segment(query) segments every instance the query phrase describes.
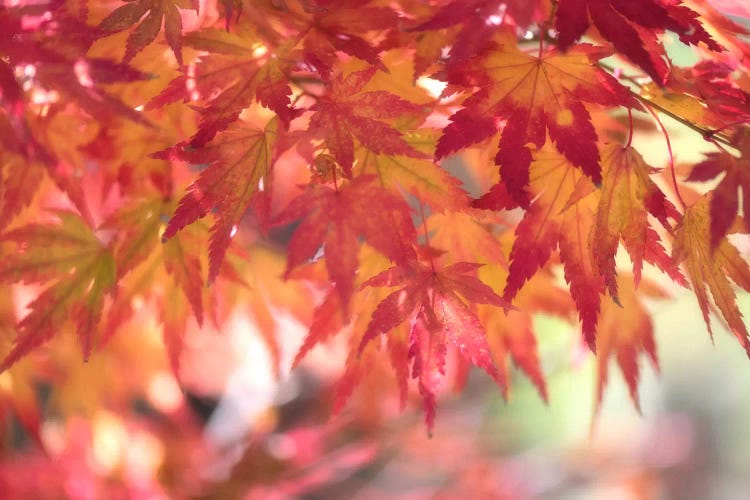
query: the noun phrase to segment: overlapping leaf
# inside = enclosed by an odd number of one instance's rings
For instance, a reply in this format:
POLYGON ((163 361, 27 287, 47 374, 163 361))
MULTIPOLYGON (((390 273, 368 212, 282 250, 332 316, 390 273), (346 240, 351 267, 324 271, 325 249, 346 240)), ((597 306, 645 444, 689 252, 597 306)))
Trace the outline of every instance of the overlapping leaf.
POLYGON ((596 412, 599 409, 608 380, 610 358, 614 356, 624 377, 634 404, 639 410, 638 387, 640 376, 639 355, 645 354, 657 372, 659 367, 652 320, 650 314, 639 297, 644 296, 650 298, 667 298, 667 294, 658 286, 646 280, 642 282, 637 294, 633 284, 633 279, 625 275, 620 281, 619 305, 607 300, 603 305, 597 329, 596 347, 597 363, 596 412))
POLYGON ((336 58, 336 51, 341 51, 364 61, 375 67, 383 68, 379 55, 380 48, 362 36, 366 33, 376 31, 381 32, 394 29, 398 24, 398 13, 390 6, 368 5, 375 2, 368 0, 337 0, 334 5, 322 6, 312 10, 312 18, 309 26, 303 28, 304 37, 303 46, 303 57, 306 64, 321 75, 326 80, 330 79, 336 58))
POLYGON ((298 114, 292 107, 290 97, 292 93, 285 73, 287 64, 280 56, 271 57, 256 44, 250 43, 240 35, 216 30, 205 30, 187 38, 186 42, 198 49, 209 51, 208 55, 203 56, 190 68, 184 70, 185 74, 170 82, 166 89, 148 103, 146 109, 153 109, 181 100, 187 102, 202 101, 200 127, 189 143, 194 147, 199 147, 210 141, 216 133, 227 128, 230 124, 238 119, 240 112, 256 101, 275 112, 285 127, 298 114))
POLYGON ((643 69, 658 83, 664 83, 668 72, 664 51, 656 35, 666 30, 676 32, 684 43, 696 45, 702 43, 712 50, 719 51, 723 49, 709 35, 698 20, 696 13, 678 2, 667 2, 659 0, 647 0, 634 2, 629 0, 559 0, 555 21, 555 26, 558 32, 558 44, 563 51, 568 48, 585 33, 589 26, 593 23, 601 35, 613 44, 618 52, 626 56, 643 69))
POLYGON ((154 40, 163 26, 165 37, 178 63, 182 66, 182 45, 181 41, 182 31, 182 22, 179 9, 191 9, 197 12, 199 7, 199 0, 126 0, 126 3, 113 11, 99 24, 98 28, 106 33, 118 32, 129 28, 138 23, 137 27, 128 36, 124 61, 128 62, 154 40))
POLYGON ((591 230, 595 223, 598 200, 594 185, 581 171, 550 146, 545 146, 537 155, 531 166, 530 190, 536 197, 516 229, 516 239, 510 254, 511 261, 509 273, 504 292, 505 300, 512 300, 525 283, 547 263, 553 251, 558 248, 564 271, 564 275, 579 314, 584 338, 593 350, 602 293, 605 289, 603 278, 595 266, 591 238, 591 230))
POLYGON ((741 154, 739 159, 725 151, 717 153, 708 153, 705 160, 695 165, 686 181, 710 181, 722 174, 725 174, 714 190, 710 205, 711 228, 710 235, 711 249, 716 248, 726 235, 738 215, 739 203, 738 191, 741 187, 742 197, 742 206, 746 213, 744 220, 746 229, 750 233, 750 218, 747 211, 750 210, 750 134, 742 131, 733 139, 741 154))
POLYGON ((361 175, 339 188, 312 184, 277 217, 277 224, 289 223, 302 219, 289 243, 288 262, 286 276, 294 268, 314 257, 322 246, 329 277, 341 298, 342 306, 346 310, 354 288, 354 276, 357 268, 358 236, 364 237, 370 245, 394 262, 403 262, 413 258, 413 244, 415 233, 408 205, 400 198, 380 187, 372 175, 361 175))
POLYGON ((602 180, 596 143, 597 135, 584 102, 613 106, 635 106, 634 102, 625 89, 613 78, 594 65, 605 53, 589 45, 578 45, 565 54, 551 48, 537 57, 520 50, 514 42, 505 38, 496 49, 491 50, 466 72, 453 76, 460 82, 483 87, 463 103, 465 108, 451 116, 451 120, 437 146, 436 159, 488 138, 496 132, 499 121, 504 121, 496 161, 500 166, 501 177, 512 197, 523 206, 528 206, 528 197, 525 188, 529 179, 528 171, 532 156, 530 144, 540 149, 549 135, 563 155, 596 183, 602 180))
POLYGON ((216 278, 228 246, 264 176, 269 173, 274 157, 274 146, 277 134, 278 120, 273 119, 262 130, 241 122, 219 135, 207 146, 196 150, 188 149, 179 153, 180 158, 196 164, 207 164, 208 166, 188 189, 188 193, 181 199, 161 238, 166 241, 182 228, 207 215, 211 210, 215 210, 215 222, 211 229, 211 237, 209 251, 209 283, 216 278))
POLYGON ((89 356, 100 319, 105 295, 114 285, 116 277, 115 262, 110 248, 102 244, 88 225, 74 213, 61 211, 56 213, 60 220, 60 224, 33 224, 17 228, 5 234, 1 239, 17 244, 18 253, 5 256, 0 264, 0 281, 34 283, 55 280, 53 284, 44 290, 29 306, 30 312, 17 324, 18 334, 12 349, 0 364, 0 371, 7 369, 31 350, 51 339, 61 328, 68 318, 72 318, 83 349, 84 359, 89 356))
POLYGON ((309 131, 323 137, 328 149, 342 167, 346 175, 350 177, 354 158, 354 138, 371 152, 425 159, 426 156, 405 141, 400 132, 393 128, 386 120, 393 119, 410 114, 421 115, 421 107, 385 90, 362 92, 363 87, 369 82, 376 70, 372 67, 368 69, 353 72, 346 76, 340 74, 333 78, 326 94, 319 99, 316 105, 311 108, 314 112, 310 120, 309 131))
POLYGON ((613 144, 605 147, 602 153, 603 180, 593 233, 592 248, 597 267, 604 277, 610 296, 618 298, 615 264, 615 256, 619 241, 622 241, 633 262, 633 275, 636 287, 640 280, 644 260, 656 266, 669 275, 675 282, 686 285, 686 281, 664 249, 658 234, 651 226, 648 220, 649 214, 655 218, 666 228, 671 230, 668 219, 677 219, 680 215, 648 175, 656 171, 647 165, 639 153, 631 147, 623 147, 613 144))
POLYGON ((674 260, 684 262, 684 266, 706 323, 710 333, 712 332, 709 315, 711 305, 706 288, 710 291, 715 305, 723 318, 750 356, 750 343, 746 326, 736 303, 736 294, 729 279, 746 291, 750 291, 750 268, 738 251, 725 237, 720 240, 715 248, 711 248, 711 227, 710 208, 714 194, 708 193, 702 197, 686 211, 682 220, 676 229, 673 251, 674 260))
POLYGON ((359 349, 363 349, 366 344, 380 334, 386 333, 408 321, 413 321, 409 337, 409 355, 412 359, 412 378, 419 378, 419 388, 424 400, 426 421, 430 432, 434 424, 435 394, 436 387, 445 370, 445 360, 448 344, 453 345, 466 360, 483 369, 501 385, 501 380, 490 354, 485 332, 476 316, 458 295, 475 304, 489 304, 507 309, 511 305, 475 276, 476 270, 482 265, 463 262, 439 269, 412 260, 408 265, 391 268, 365 282, 362 286, 397 286, 401 288, 387 296, 376 308, 364 334, 359 349))
MULTIPOLYGON (((460 186, 460 182, 440 166, 429 159, 419 159, 408 156, 387 154, 373 154, 368 152, 361 155, 359 172, 377 175, 383 185, 396 190, 401 189, 405 190, 427 203, 433 210, 440 211, 447 209, 456 210, 467 206, 468 202, 466 194, 460 186)), ((438 131, 433 129, 422 129, 404 135, 405 142, 418 151, 423 152, 426 156, 431 157, 436 143, 438 131)))

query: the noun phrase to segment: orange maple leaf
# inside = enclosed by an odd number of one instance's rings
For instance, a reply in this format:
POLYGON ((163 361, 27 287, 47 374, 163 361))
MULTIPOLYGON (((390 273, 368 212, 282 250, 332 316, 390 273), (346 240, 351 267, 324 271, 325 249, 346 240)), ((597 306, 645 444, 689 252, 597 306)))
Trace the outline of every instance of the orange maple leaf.
POLYGON ((746 291, 750 291, 750 268, 738 251, 726 238, 721 239, 715 249, 711 249, 711 225, 710 210, 713 194, 709 192, 687 209, 683 218, 676 228, 673 250, 673 258, 678 262, 683 262, 710 334, 713 335, 709 316, 710 304, 706 288, 710 290, 714 303, 731 330, 738 339, 750 356, 750 342, 748 332, 736 303, 736 295, 730 283, 729 278, 746 291))
POLYGON ((604 147, 602 154, 603 180, 593 233, 592 250, 599 270, 604 278, 611 296, 617 300, 618 295, 615 265, 615 257, 619 241, 623 242, 633 262, 633 275, 636 287, 640 281, 644 260, 656 266, 681 285, 686 286, 687 282, 672 259, 666 254, 658 234, 648 222, 648 214, 653 215, 666 229, 672 231, 667 218, 678 219, 679 213, 649 176, 655 169, 646 164, 641 155, 633 148, 611 144, 604 147))
POLYGON ((608 379, 610 358, 614 356, 624 377, 635 407, 640 411, 638 395, 638 386, 640 375, 638 355, 645 352, 655 370, 659 370, 658 360, 651 316, 639 297, 644 296, 651 298, 665 298, 669 296, 657 285, 647 280, 642 281, 637 293, 631 276, 619 278, 620 285, 619 304, 607 300, 603 304, 597 328, 596 348, 597 358, 597 379, 595 396, 596 412, 600 409, 604 392, 608 379))
POLYGON ((560 258, 563 264, 565 277, 580 316, 584 338, 593 350, 601 298, 600 294, 604 292, 604 280, 595 265, 591 242, 591 230, 595 223, 598 200, 595 187, 587 176, 548 144, 539 152, 531 166, 530 191, 535 195, 535 199, 516 228, 516 238, 510 254, 511 262, 504 295, 507 300, 512 300, 527 280, 546 264, 554 250, 559 247, 560 258))

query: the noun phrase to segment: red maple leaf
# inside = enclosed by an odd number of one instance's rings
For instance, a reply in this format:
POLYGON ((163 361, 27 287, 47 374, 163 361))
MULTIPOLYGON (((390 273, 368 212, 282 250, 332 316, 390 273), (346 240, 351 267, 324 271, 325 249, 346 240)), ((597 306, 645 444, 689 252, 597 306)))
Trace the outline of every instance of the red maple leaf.
POLYGON ((417 158, 423 158, 427 156, 410 145, 402 138, 401 134, 384 120, 394 119, 407 114, 420 115, 423 107, 405 100, 390 92, 378 90, 374 91, 362 92, 363 87, 368 83, 376 71, 373 66, 367 69, 353 72, 345 77, 340 73, 331 82, 327 93, 319 98, 318 102, 311 108, 314 112, 310 120, 309 131, 323 136, 328 149, 344 170, 346 176, 351 177, 351 170, 354 159, 354 139, 373 152, 417 158))
MULTIPOLYGON (((176 153, 179 158, 195 164, 205 164, 209 165, 190 186, 187 193, 180 201, 162 236, 164 242, 184 227, 205 216, 213 209, 216 221, 213 226, 209 249, 209 284, 217 277, 226 251, 244 214, 258 190, 263 177, 269 173, 275 156, 274 146, 277 134, 278 119, 269 122, 264 130, 260 130, 242 121, 238 122, 231 128, 217 135, 212 142, 203 148, 193 149, 189 147, 176 153)), ((161 152, 159 156, 168 156, 174 152, 161 152)))
POLYGON ((153 109, 181 100, 185 102, 202 102, 202 106, 194 103, 202 115, 198 129, 189 143, 193 147, 199 147, 210 141, 217 132, 225 129, 238 118, 242 110, 249 107, 254 100, 275 112, 285 127, 298 114, 298 110, 293 109, 290 99, 292 92, 288 84, 285 71, 287 65, 283 59, 257 51, 238 34, 211 29, 188 35, 184 41, 192 47, 211 52, 201 58, 192 66, 183 70, 185 74, 176 78, 157 96, 147 103, 145 109, 153 109))
POLYGON ((678 2, 671 2, 660 0, 559 0, 555 21, 555 27, 558 32, 558 45, 562 50, 566 50, 585 33, 592 22, 603 37, 612 43, 617 51, 626 56, 643 69, 659 84, 664 84, 669 70, 665 60, 665 53, 656 36, 666 30, 676 32, 684 43, 696 45, 702 42, 712 50, 721 51, 722 47, 713 40, 697 19, 698 14, 678 2))
POLYGON ((739 203, 738 191, 741 187, 743 206, 745 211, 744 222, 746 230, 750 233, 750 217, 747 211, 750 210, 750 134, 743 130, 738 132, 732 141, 742 155, 738 158, 725 151, 718 153, 710 153, 706 155, 707 159, 695 165, 686 180, 703 182, 712 180, 722 174, 725 174, 718 185, 714 188, 710 206, 711 227, 710 240, 712 249, 716 248, 732 226, 738 215, 739 203))
POLYGON ((606 54, 596 47, 580 45, 564 54, 552 48, 537 57, 526 53, 504 38, 499 46, 487 52, 476 65, 472 65, 465 73, 454 75, 453 79, 468 84, 481 86, 480 90, 463 102, 464 108, 450 117, 451 123, 446 127, 437 147, 435 155, 437 159, 494 135, 500 123, 504 122, 495 161, 500 167, 500 173, 510 195, 522 206, 529 206, 525 190, 529 178, 528 170, 531 159, 529 143, 541 149, 548 134, 562 154, 595 182, 601 181, 598 150, 596 145, 597 135, 584 102, 612 105, 635 106, 635 102, 615 79, 593 64, 606 54))
POLYGON ((413 321, 409 337, 409 356, 412 360, 412 376, 419 379, 419 388, 424 400, 427 427, 430 432, 434 424, 435 390, 444 370, 448 342, 454 346, 465 359, 475 365, 482 368, 502 386, 500 376, 491 358, 485 332, 476 316, 458 296, 477 304, 489 304, 508 309, 511 305, 475 276, 476 270, 482 265, 462 262, 437 270, 430 266, 411 260, 408 265, 393 267, 366 281, 362 286, 398 286, 402 288, 388 295, 376 308, 364 334, 359 349, 361 353, 367 343, 381 333, 387 333, 408 321, 413 321))
POLYGON ((286 276, 296 267, 314 257, 322 246, 329 277, 341 298, 342 307, 346 310, 354 288, 354 278, 357 267, 358 237, 363 236, 369 244, 394 262, 404 262, 413 258, 414 253, 412 245, 416 237, 408 205, 402 199, 379 186, 375 177, 371 175, 362 175, 339 187, 311 184, 304 193, 294 199, 276 219, 275 224, 283 224, 301 220, 290 240, 286 276))

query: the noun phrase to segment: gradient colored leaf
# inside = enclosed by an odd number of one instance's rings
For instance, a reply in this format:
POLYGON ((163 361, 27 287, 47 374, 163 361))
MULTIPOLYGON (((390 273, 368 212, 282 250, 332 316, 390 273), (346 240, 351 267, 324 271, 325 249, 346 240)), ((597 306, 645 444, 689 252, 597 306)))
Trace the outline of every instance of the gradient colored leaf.
POLYGON ((56 213, 61 224, 37 224, 24 226, 5 233, 1 239, 14 243, 19 247, 18 253, 5 256, 0 266, 0 280, 4 282, 21 282, 30 283, 56 280, 29 305, 29 312, 18 324, 18 335, 11 350, 0 365, 0 371, 7 369, 27 353, 52 338, 69 318, 73 319, 81 344, 84 358, 89 358, 101 316, 105 293, 110 291, 115 282, 116 268, 111 249, 101 243, 92 230, 83 220, 71 212, 60 211, 56 213))
POLYGON ((463 102, 464 108, 450 117, 451 123, 446 127, 437 147, 436 158, 441 158, 451 153, 488 138, 495 133, 500 123, 504 122, 495 161, 500 167, 501 178, 511 196, 522 206, 528 206, 528 195, 525 190, 529 180, 529 165, 532 159, 530 144, 542 148, 548 135, 563 155, 597 184, 601 181, 601 171, 596 143, 597 135, 584 102, 613 106, 635 106, 634 102, 622 85, 594 64, 605 55, 600 49, 586 45, 577 46, 567 53, 561 53, 555 49, 546 50, 538 57, 522 51, 507 39, 503 39, 497 48, 489 51, 464 74, 457 75, 456 79, 470 85, 481 85, 482 89, 463 102))
POLYGON ((164 242, 184 227, 214 211, 215 222, 211 229, 211 236, 209 248, 209 283, 214 282, 232 238, 236 232, 244 214, 258 190, 264 176, 269 173, 274 159, 274 146, 277 135, 278 120, 271 120, 264 129, 258 129, 243 122, 238 122, 230 129, 221 133, 208 145, 199 149, 186 148, 179 154, 181 158, 191 163, 208 165, 188 189, 188 193, 181 199, 162 236, 164 242))
POLYGON ((289 243, 288 263, 286 273, 287 278, 291 270, 314 257, 322 246, 329 277, 341 297, 342 308, 347 311, 349 301, 354 291, 354 278, 357 267, 358 237, 363 236, 370 245, 394 262, 404 262, 414 257, 412 242, 416 239, 408 205, 400 198, 380 187, 373 176, 363 175, 340 187, 333 188, 321 185, 310 185, 303 194, 294 199, 277 219, 277 225, 302 219, 289 243))
POLYGON ((485 332, 476 316, 457 295, 473 303, 489 304, 508 309, 510 305, 474 275, 481 264, 459 263, 437 270, 432 267, 414 261, 406 267, 394 267, 366 281, 363 286, 376 286, 403 287, 389 295, 377 306, 359 345, 360 353, 369 341, 383 333, 387 333, 407 321, 412 321, 409 355, 413 359, 412 378, 419 378, 419 388, 424 400, 426 422, 430 433, 434 425, 435 388, 443 372, 448 342, 468 361, 484 370, 501 385, 500 377, 490 355, 485 332))
POLYGON ((327 93, 311 109, 315 112, 310 119, 309 131, 323 137, 328 149, 342 167, 346 176, 351 177, 351 171, 354 160, 354 138, 367 149, 375 153, 398 155, 414 158, 423 158, 427 157, 404 140, 401 133, 384 120, 394 119, 407 114, 421 114, 421 107, 385 90, 362 92, 363 87, 368 83, 375 73, 375 67, 353 72, 346 76, 340 74, 333 78, 327 93))
POLYGON ((687 283, 676 265, 666 253, 662 245, 661 239, 648 220, 648 215, 654 216, 666 229, 671 230, 668 219, 680 219, 677 211, 648 175, 657 171, 646 164, 640 154, 633 148, 612 144, 605 147, 602 152, 603 181, 593 234, 592 248, 597 267, 604 277, 610 295, 617 300, 618 296, 615 263, 615 256, 620 240, 628 252, 633 263, 633 277, 636 287, 640 281, 644 260, 658 267, 676 282, 686 286, 687 283))
POLYGON ((736 302, 736 294, 729 279, 746 291, 750 291, 750 268, 735 247, 723 237, 715 248, 711 248, 711 227, 710 208, 714 194, 708 193, 702 197, 686 211, 682 220, 675 230, 675 238, 672 257, 678 262, 682 262, 686 271, 709 331, 713 336, 708 312, 711 305, 706 289, 710 290, 715 305, 733 333, 738 339, 750 356, 750 343, 747 330, 736 302))

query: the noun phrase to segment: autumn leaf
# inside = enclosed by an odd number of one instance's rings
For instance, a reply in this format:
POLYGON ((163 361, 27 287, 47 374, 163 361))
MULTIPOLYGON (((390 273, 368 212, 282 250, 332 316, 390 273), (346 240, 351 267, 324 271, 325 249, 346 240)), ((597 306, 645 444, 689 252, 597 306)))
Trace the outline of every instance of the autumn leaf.
POLYGON ((409 355, 413 360, 412 376, 419 379, 420 392, 424 398, 426 421, 429 431, 433 428, 434 416, 436 379, 443 375, 447 343, 451 343, 466 360, 483 369, 500 384, 500 377, 490 355, 485 333, 477 317, 457 295, 461 296, 472 303, 489 304, 508 309, 510 305, 474 275, 481 264, 459 263, 437 270, 413 260, 408 266, 391 268, 363 283, 362 287, 375 286, 403 287, 384 298, 376 308, 361 341, 359 352, 363 350, 367 343, 382 333, 387 333, 407 321, 416 320, 411 329, 409 355))
POLYGON ((481 52, 499 29, 501 25, 512 23, 521 28, 527 28, 533 19, 543 21, 541 14, 542 7, 533 3, 520 0, 454 0, 445 4, 434 12, 431 18, 410 29, 414 31, 433 31, 456 26, 460 27, 454 38, 443 39, 442 45, 451 47, 448 64, 458 64, 471 58, 476 54, 481 52))
POLYGON ((25 162, 22 157, 8 152, 2 152, 0 156, 0 232, 23 210, 30 205, 40 185, 39 179, 43 174, 43 170, 40 165, 35 162, 25 162))
POLYGON ((328 275, 340 296, 344 310, 348 309, 348 303, 354 290, 354 277, 357 266, 358 236, 363 236, 369 244, 394 262, 403 262, 413 258, 412 243, 416 237, 408 205, 400 198, 379 187, 372 175, 363 175, 342 186, 333 188, 322 185, 310 185, 303 194, 294 199, 278 217, 275 224, 283 224, 302 219, 290 241, 286 277, 296 267, 314 257, 319 248, 323 248, 328 275))
POLYGON ((553 251, 558 248, 564 271, 564 275, 579 314, 584 338, 590 347, 594 349, 596 326, 601 300, 600 294, 605 290, 603 278, 595 266, 591 239, 591 231, 596 219, 596 208, 598 201, 595 188, 590 179, 558 152, 547 146, 537 153, 531 166, 530 189, 535 199, 516 228, 516 238, 510 254, 511 261, 508 278, 503 295, 506 300, 512 300, 530 278, 546 265, 553 251))
POLYGON ((19 248, 19 253, 5 256, 0 266, 0 280, 7 282, 39 283, 56 280, 29 305, 30 312, 17 324, 18 334, 12 349, 0 365, 0 371, 7 369, 31 350, 49 340, 58 332, 69 317, 73 319, 82 346, 84 358, 89 358, 101 314, 105 295, 115 283, 116 268, 111 249, 102 244, 85 222, 72 212, 59 211, 55 213, 61 224, 35 224, 23 226, 5 233, 2 237, 3 241, 14 242, 19 248))
POLYGON ((421 114, 421 107, 385 90, 361 92, 377 70, 373 68, 353 72, 346 76, 339 74, 333 78, 327 93, 311 108, 315 112, 310 119, 309 131, 322 136, 328 149, 342 167, 346 176, 351 177, 351 171, 354 160, 354 139, 371 152, 425 159, 426 155, 407 143, 399 132, 383 120, 394 119, 407 114, 421 114))
POLYGON ((271 57, 256 44, 248 43, 240 34, 211 29, 186 36, 186 44, 209 53, 200 58, 192 67, 183 69, 183 75, 173 80, 162 92, 147 103, 146 109, 155 109, 177 101, 192 102, 201 114, 198 130, 191 139, 190 146, 198 148, 209 142, 215 135, 237 120, 242 110, 248 108, 255 101, 275 112, 286 128, 298 112, 292 106, 290 98, 292 91, 288 84, 286 74, 287 66, 282 57, 271 57), (199 106, 195 101, 202 102, 199 106))
POLYGON ((321 75, 325 81, 330 79, 336 58, 335 51, 341 51, 368 63, 374 68, 384 69, 379 56, 380 49, 362 36, 367 33, 375 31, 382 32, 394 29, 399 21, 397 12, 390 7, 371 5, 371 0, 341 0, 336 2, 336 8, 323 7, 312 10, 312 18, 309 25, 302 28, 304 34, 303 49, 303 58, 306 64, 321 75))
POLYGON ((648 215, 654 216, 666 229, 671 230, 668 218, 679 219, 679 213, 649 176, 657 170, 647 165, 639 153, 630 146, 624 147, 612 143, 602 150, 603 181, 593 234, 592 248, 598 269, 604 277, 610 295, 617 300, 618 296, 615 263, 615 256, 619 242, 622 241, 633 262, 633 277, 636 287, 640 281, 644 260, 656 266, 666 273, 676 282, 686 287, 687 283, 676 265, 666 253, 659 236, 648 221, 648 215))
POLYGON ((613 44, 617 50, 643 69, 659 84, 664 84, 668 71, 664 51, 656 35, 666 30, 675 32, 683 43, 697 45, 701 42, 713 51, 721 51, 722 47, 713 40, 697 19, 697 13, 677 2, 668 3, 657 0, 648 0, 637 2, 614 0, 559 0, 555 21, 555 27, 558 32, 558 45, 562 50, 566 50, 585 33, 592 22, 601 35, 613 44))
MULTIPOLYGON (((452 176, 442 167, 429 159, 420 159, 402 155, 382 154, 377 154, 367 151, 359 155, 361 168, 355 169, 359 173, 376 175, 383 185, 391 187, 397 191, 402 189, 424 201, 435 211, 456 210, 468 206, 468 199, 458 180, 452 176)), ((416 150, 424 153, 428 158, 432 156, 439 132, 433 129, 421 129, 407 133, 403 136, 405 142, 416 150)))
POLYGON ((528 196, 525 189, 529 179, 528 170, 533 156, 528 144, 533 144, 537 149, 542 147, 548 134, 562 154, 596 183, 601 182, 601 171, 596 143, 597 135, 584 102, 613 106, 636 106, 624 87, 594 64, 605 55, 601 50, 589 45, 578 45, 565 54, 553 49, 543 52, 539 57, 523 52, 507 39, 503 39, 498 46, 455 78, 461 83, 482 86, 480 90, 464 101, 464 108, 451 116, 451 122, 445 129, 436 149, 436 159, 488 138, 496 132, 500 121, 504 121, 495 162, 500 166, 501 178, 513 199, 523 206, 528 206, 528 196))
MULTIPOLYGON (((508 364, 508 358, 525 374, 534 385, 544 401, 548 400, 547 386, 538 351, 538 342, 533 328, 535 313, 544 313, 570 320, 575 310, 568 293, 556 284, 552 273, 543 271, 534 275, 528 284, 522 288, 514 300, 518 309, 505 313, 494 307, 485 305, 477 305, 479 319, 487 333, 488 343, 499 372, 502 385, 503 396, 507 398, 511 388, 508 364)), ((489 265, 480 270, 480 278, 495 290, 502 291, 508 275, 507 265, 489 265)), ((511 240, 506 237, 505 242, 511 240)))
POLYGON ((645 355, 658 373, 659 367, 652 318, 639 296, 655 299, 664 299, 669 297, 658 285, 647 280, 642 281, 636 292, 632 276, 623 275, 619 279, 619 305, 610 300, 603 303, 597 329, 596 347, 597 359, 597 379, 595 396, 596 414, 600 409, 605 388, 608 382, 610 359, 614 357, 625 379, 632 400, 636 408, 640 411, 638 388, 641 373, 638 358, 641 354, 645 355))
POLYGON ((688 120, 696 125, 713 129, 723 129, 726 125, 743 121, 750 121, 750 95, 737 86, 734 75, 735 68, 730 64, 724 64, 707 61, 703 61, 688 68, 672 67, 668 76, 669 89, 653 82, 641 87, 641 95, 651 103, 669 112, 688 120))
POLYGON ((138 23, 137 27, 132 31, 127 40, 124 61, 128 62, 140 52, 155 39, 163 25, 165 37, 178 63, 183 64, 181 49, 182 24, 179 9, 191 9, 197 12, 199 7, 198 0, 126 0, 126 4, 119 7, 113 11, 98 25, 99 29, 106 33, 115 33, 129 28, 138 23))
POLYGON ((227 249, 238 226, 254 195, 258 190, 263 177, 270 171, 274 156, 274 145, 277 134, 278 120, 271 120, 262 131, 241 121, 218 136, 208 145, 199 149, 187 148, 177 154, 180 158, 194 164, 204 164, 209 165, 190 186, 187 193, 180 201, 162 236, 162 240, 166 241, 187 225, 207 215, 211 210, 215 210, 215 222, 211 229, 211 236, 209 248, 209 283, 213 282, 217 275, 227 249))
MULTIPOLYGON (((742 207, 750 207, 750 135, 741 133, 733 139, 741 154, 739 159, 725 151, 706 154, 706 159, 694 166, 686 180, 703 182, 713 180, 721 174, 725 174, 713 191, 710 207, 711 228, 710 235, 711 248, 715 249, 726 235, 738 215, 739 205, 738 191, 742 188, 742 207)), ((750 233, 750 217, 744 216, 745 229, 750 233)))
POLYGON ((676 227, 672 258, 683 263, 709 331, 713 336, 709 316, 710 303, 706 289, 710 290, 713 301, 732 332, 738 339, 750 356, 750 343, 747 330, 736 302, 736 295, 728 278, 746 291, 750 291, 750 269, 736 248, 724 238, 719 241, 717 246, 712 251, 711 244, 711 227, 710 208, 714 194, 708 193, 702 197, 686 211, 680 224, 676 227))

